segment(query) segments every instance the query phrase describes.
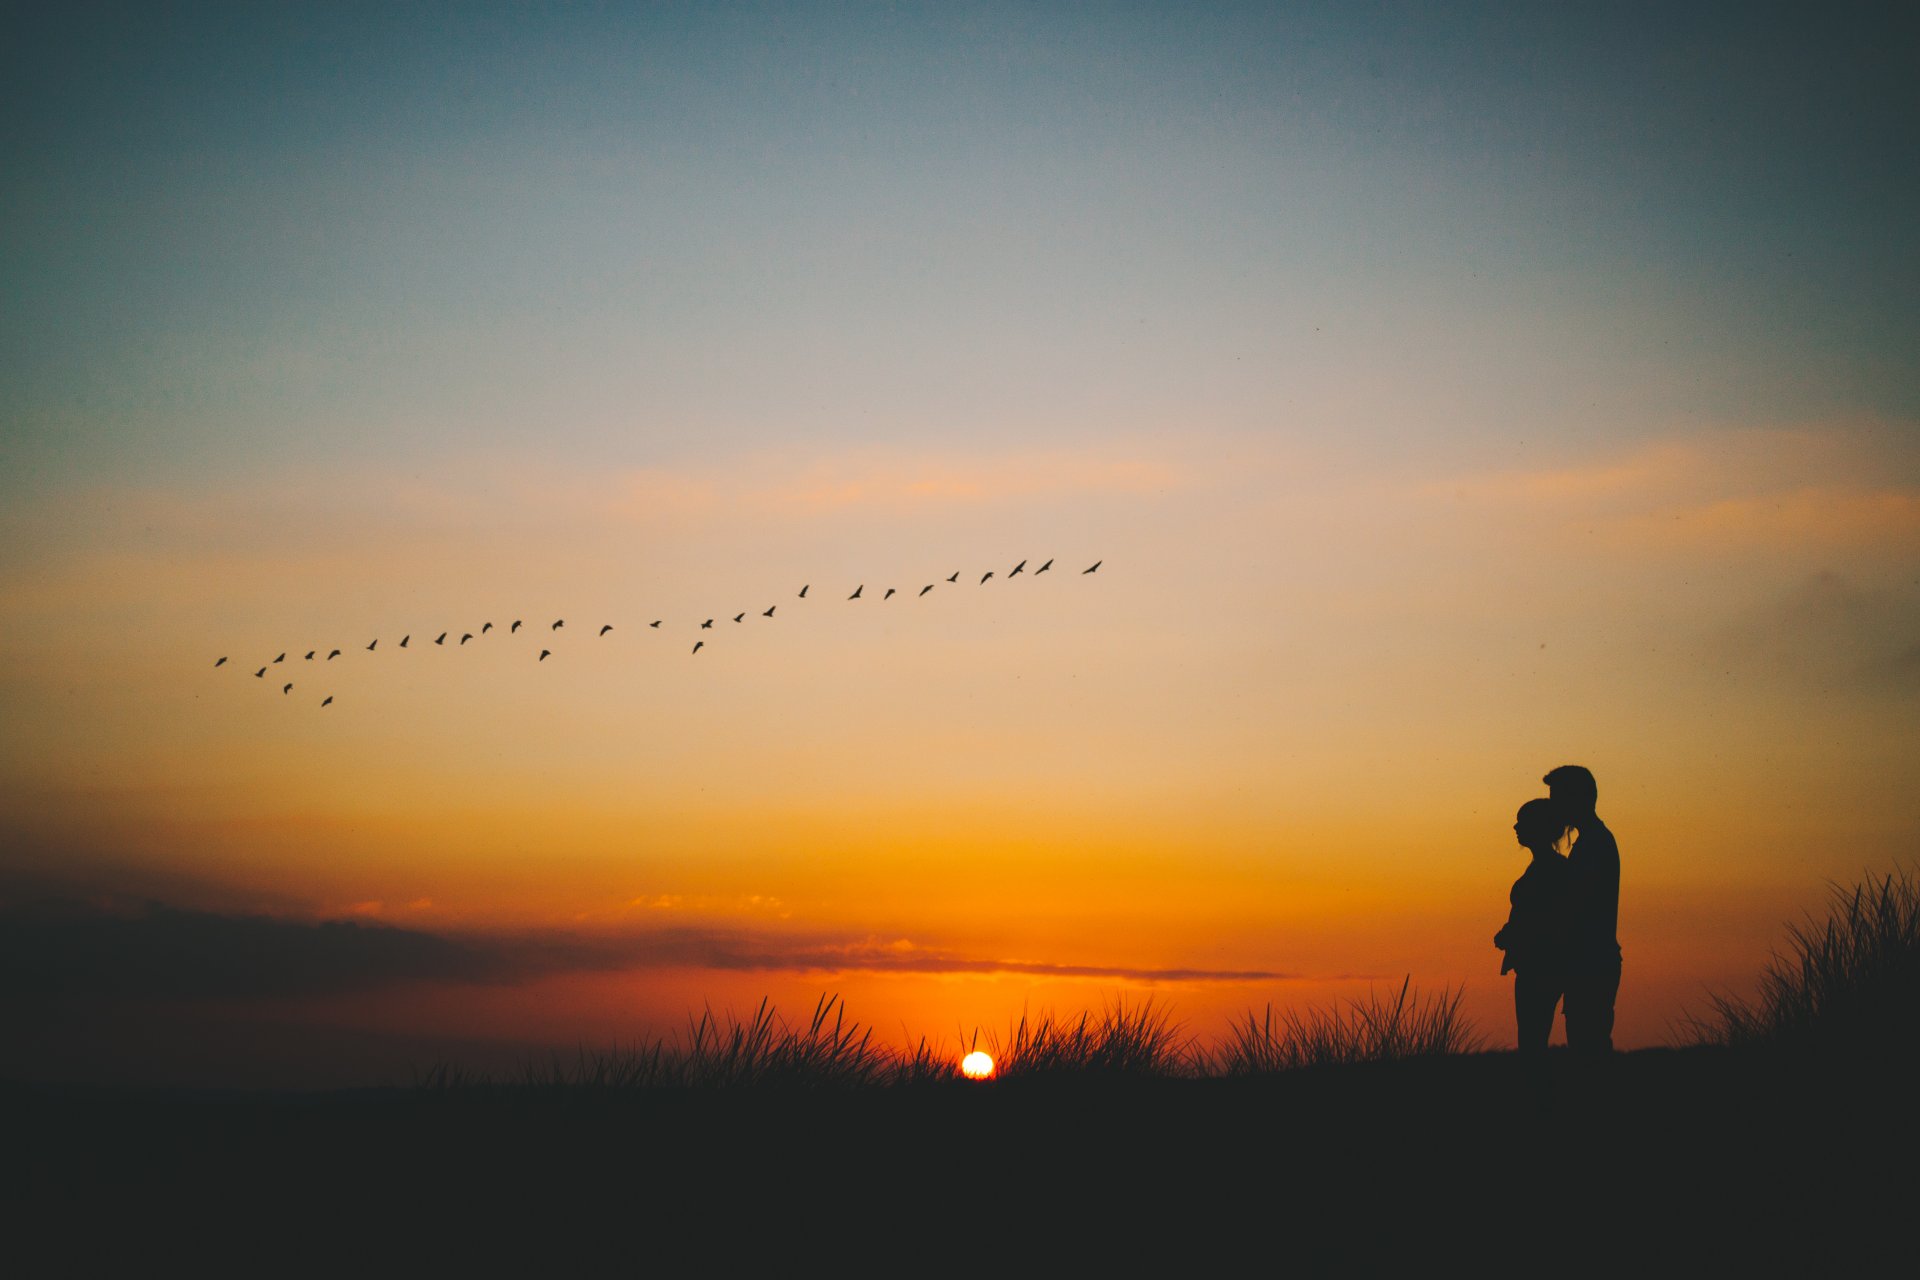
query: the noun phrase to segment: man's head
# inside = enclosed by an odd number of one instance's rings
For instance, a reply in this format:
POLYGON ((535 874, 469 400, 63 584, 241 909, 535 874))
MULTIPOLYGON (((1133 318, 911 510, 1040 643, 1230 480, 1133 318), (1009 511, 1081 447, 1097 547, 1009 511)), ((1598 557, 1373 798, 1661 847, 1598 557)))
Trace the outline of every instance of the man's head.
POLYGON ((1562 811, 1569 822, 1576 825, 1579 818, 1594 815, 1597 802, 1597 785, 1592 773, 1585 767, 1577 765, 1562 765, 1551 770, 1543 779, 1549 790, 1549 797, 1562 811))

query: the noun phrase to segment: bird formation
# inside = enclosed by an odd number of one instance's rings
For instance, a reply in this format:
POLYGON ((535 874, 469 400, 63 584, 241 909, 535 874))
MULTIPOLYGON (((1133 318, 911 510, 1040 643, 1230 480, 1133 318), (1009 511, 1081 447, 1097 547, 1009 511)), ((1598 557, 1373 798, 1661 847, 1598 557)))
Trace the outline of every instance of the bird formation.
MULTIPOLYGON (((477 632, 462 632, 457 646, 464 646, 494 629, 494 623, 486 620, 477 632)), ((283 652, 257 669, 254 677, 263 680, 270 666, 285 662, 289 653, 283 652)), ((1008 581, 1024 572, 1028 561, 1023 559, 1006 574, 1003 581, 1008 581)), ((846 598, 849 602, 862 600, 865 587, 863 582, 846 598)), ((614 623, 605 623, 598 628, 597 636, 602 639, 615 629, 614 623)), ((924 598, 938 584, 930 582, 918 590, 915 599, 924 598)), ((1033 573, 1035 577, 1048 572, 1055 562, 1050 558, 1033 573)), ((1098 560, 1080 572, 1088 576, 1099 570, 1104 561, 1098 560)), ((712 630, 716 618, 709 617, 697 624, 699 630, 712 630)), ((555 619, 550 626, 550 633, 556 633, 565 627, 565 619, 555 619)), ((551 649, 541 648, 535 662, 544 662, 554 653, 551 649)), ((341 648, 331 648, 324 660, 330 662, 343 654, 341 648)), ((451 630, 443 630, 433 642, 444 647, 451 630)), ((509 635, 517 633, 523 625, 523 620, 515 619, 508 628, 509 635)), ((759 614, 764 618, 773 619, 777 605, 771 605, 759 614)), ((888 586, 880 599, 889 601, 899 589, 888 586)), ((961 571, 956 571, 944 579, 947 584, 958 584, 961 571)), ((705 639, 698 639, 690 652, 697 655, 706 645, 705 639)), ((978 581, 983 586, 997 575, 989 569, 978 581)), ((796 595, 800 599, 807 599, 811 584, 805 584, 796 595)), ((212 665, 217 669, 226 665, 230 657, 222 655, 212 665)), ((311 649, 304 654, 304 661, 314 661, 319 650, 311 649)), ((282 686, 282 696, 290 695, 295 683, 290 681, 282 686)), ((741 624, 749 611, 744 610, 732 616, 734 622, 741 624)), ((374 652, 379 642, 377 636, 364 647, 367 652, 374 652)), ((335 698, 330 693, 320 703, 321 708, 331 705, 335 698)), ((664 620, 654 620, 648 624, 649 629, 661 629, 664 620)), ((411 637, 409 632, 396 647, 406 649, 411 637)))

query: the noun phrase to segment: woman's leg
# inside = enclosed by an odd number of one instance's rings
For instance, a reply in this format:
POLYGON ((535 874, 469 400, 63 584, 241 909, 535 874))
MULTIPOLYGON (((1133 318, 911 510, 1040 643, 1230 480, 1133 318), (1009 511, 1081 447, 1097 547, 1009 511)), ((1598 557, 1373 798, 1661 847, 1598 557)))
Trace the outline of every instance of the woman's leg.
POLYGON ((1554 1015, 1562 994, 1562 984, 1557 975, 1548 975, 1522 970, 1516 972, 1514 991, 1519 1050, 1524 1054, 1544 1055, 1549 1041, 1554 1015))

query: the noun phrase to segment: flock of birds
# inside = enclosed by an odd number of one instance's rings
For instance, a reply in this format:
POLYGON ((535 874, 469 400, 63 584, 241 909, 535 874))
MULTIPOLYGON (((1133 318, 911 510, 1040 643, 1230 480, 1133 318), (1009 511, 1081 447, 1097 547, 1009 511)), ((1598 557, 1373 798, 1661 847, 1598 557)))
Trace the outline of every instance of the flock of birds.
MULTIPOLYGON (((309 649, 301 660, 309 662, 330 662, 344 655, 340 648, 331 648, 322 658, 318 649, 309 649)), ((482 624, 478 632, 463 632, 455 643, 462 646, 496 629, 492 620, 482 624)), ((265 680, 271 667, 286 663, 290 651, 284 651, 254 672, 255 679, 265 680)), ((1008 580, 1025 572, 1028 561, 1024 559, 1004 576, 1008 580)), ((1055 561, 1050 558, 1032 572, 1035 577, 1050 571, 1055 561)), ((863 598, 865 587, 863 582, 845 599, 855 601, 863 598)), ((443 631, 432 641, 435 645, 444 646, 453 632, 443 631)), ((1097 560, 1081 572, 1082 576, 1095 573, 1105 561, 1097 560)), ((711 630, 718 618, 710 617, 698 624, 698 630, 711 630)), ((914 598, 922 598, 935 589, 937 582, 921 587, 914 598)), ((565 619, 555 619, 549 626, 550 634, 566 627, 565 619)), ((597 636, 603 638, 616 628, 607 622, 599 627, 597 636)), ((509 634, 516 633, 525 625, 523 620, 515 619, 507 629, 509 634)), ((705 638, 697 639, 690 653, 697 655, 706 644, 705 638)), ((778 606, 773 605, 760 612, 761 617, 772 619, 778 606)), ((280 689, 284 697, 290 695, 295 683, 287 680, 280 689)), ((536 661, 543 662, 552 655, 552 650, 542 647, 536 661)), ((367 652, 375 652, 380 641, 377 636, 364 647, 367 652)), ((216 669, 228 664, 230 657, 222 655, 212 664, 216 669)), ((978 581, 983 586, 997 574, 989 569, 978 581)), ((887 587, 881 599, 890 599, 898 593, 898 588, 887 587)), ((949 584, 958 584, 961 574, 958 570, 944 580, 949 584)), ((742 623, 749 611, 744 610, 732 616, 733 623, 742 623)), ((797 599, 807 599, 811 583, 798 590, 797 599)), ((410 632, 398 642, 397 648, 408 648, 411 640, 410 632)), ((659 630, 665 620, 657 619, 647 624, 649 629, 659 630)), ((332 704, 335 698, 330 694, 319 703, 323 708, 332 704)))

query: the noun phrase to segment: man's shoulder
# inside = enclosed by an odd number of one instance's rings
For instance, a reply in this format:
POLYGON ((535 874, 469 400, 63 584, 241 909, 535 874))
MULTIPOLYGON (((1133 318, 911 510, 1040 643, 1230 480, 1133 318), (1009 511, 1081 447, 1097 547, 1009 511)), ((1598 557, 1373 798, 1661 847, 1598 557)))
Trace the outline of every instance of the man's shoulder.
POLYGON ((1596 818, 1580 828, 1568 856, 1584 860, 1611 858, 1617 862, 1619 855, 1617 841, 1605 823, 1596 818))

